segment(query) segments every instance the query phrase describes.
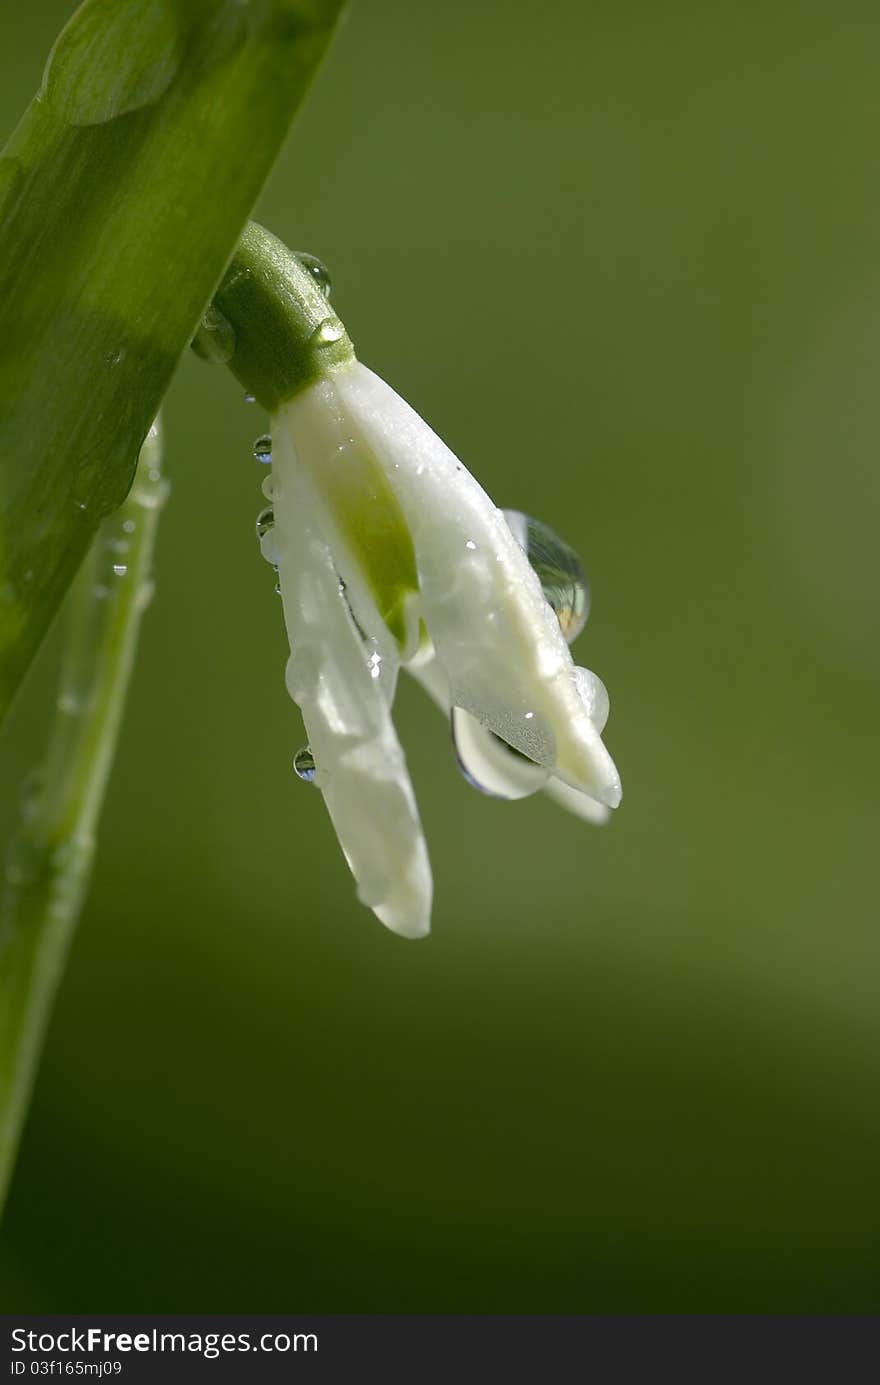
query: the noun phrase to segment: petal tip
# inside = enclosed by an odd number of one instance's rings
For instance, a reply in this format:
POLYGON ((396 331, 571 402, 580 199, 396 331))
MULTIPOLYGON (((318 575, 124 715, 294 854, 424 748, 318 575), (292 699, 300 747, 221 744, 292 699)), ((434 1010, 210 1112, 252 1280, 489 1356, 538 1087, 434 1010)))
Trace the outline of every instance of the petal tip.
POLYGON ((595 794, 599 801, 609 809, 615 809, 619 807, 622 800, 622 787, 619 779, 616 779, 603 787, 602 791, 595 794))
POLYGON ((428 936, 430 932, 430 916, 426 914, 420 915, 402 915, 398 910, 380 905, 373 908, 374 914, 385 927, 398 936, 410 940, 415 940, 428 936))

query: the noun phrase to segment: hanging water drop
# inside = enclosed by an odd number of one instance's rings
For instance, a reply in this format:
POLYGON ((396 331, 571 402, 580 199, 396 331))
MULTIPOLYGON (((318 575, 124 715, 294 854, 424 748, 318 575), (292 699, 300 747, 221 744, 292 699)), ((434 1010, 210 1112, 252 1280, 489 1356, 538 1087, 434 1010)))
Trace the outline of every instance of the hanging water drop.
POLYGON ((262 556, 268 562, 277 570, 280 559, 280 551, 277 536, 275 532, 275 516, 271 506, 261 511, 256 520, 256 531, 262 556))
POLYGON ((115 563, 113 566, 113 571, 114 575, 121 578, 127 575, 128 567, 126 563, 115 563))
POLYGON ((608 722, 610 708, 609 695, 603 682, 596 674, 585 668, 575 666, 574 673, 575 686, 587 712, 600 735, 608 722))
POLYGON ((503 514, 510 529, 540 581, 545 599, 556 614, 562 633, 568 644, 572 644, 584 627, 590 611, 590 588, 583 566, 576 552, 570 547, 548 526, 530 516, 518 511, 504 510, 503 514))
POLYGON ((62 126, 98 126, 157 103, 176 77, 188 51, 186 24, 174 4, 153 2, 129 5, 82 4, 63 30, 51 51, 44 74, 39 98, 62 126))
POLYGON ((293 762, 294 769, 298 777, 305 782, 310 783, 314 781, 317 771, 314 757, 310 747, 306 746, 296 752, 293 762))
POLYGON ((244 402, 248 404, 253 404, 255 401, 255 395, 249 391, 244 394, 244 402))
POLYGON ((236 333, 230 322, 218 308, 211 304, 204 315, 191 344, 193 351, 202 359, 210 363, 227 364, 235 353, 236 345, 236 333))
POLYGON ((470 785, 490 797, 512 800, 529 796, 545 786, 550 776, 550 771, 516 750, 481 724, 477 718, 460 706, 453 706, 451 714, 452 739, 459 770, 470 785))
POLYGON ((330 274, 326 266, 316 257, 306 252, 296 252, 296 257, 300 264, 309 274, 318 286, 325 298, 329 300, 332 289, 332 283, 330 274))
POLYGON ((335 317, 327 317, 314 331, 310 339, 310 345, 314 348, 322 349, 333 345, 342 340, 345 335, 345 328, 339 319, 335 317))
POLYGON ((253 454, 256 460, 263 464, 267 465, 271 464, 272 458, 272 440, 270 434, 263 434, 255 442, 253 448, 253 454))
POLYGON ((274 525, 274 512, 271 506, 262 510, 258 516, 256 522, 256 531, 258 539, 262 539, 266 533, 270 531, 274 525))

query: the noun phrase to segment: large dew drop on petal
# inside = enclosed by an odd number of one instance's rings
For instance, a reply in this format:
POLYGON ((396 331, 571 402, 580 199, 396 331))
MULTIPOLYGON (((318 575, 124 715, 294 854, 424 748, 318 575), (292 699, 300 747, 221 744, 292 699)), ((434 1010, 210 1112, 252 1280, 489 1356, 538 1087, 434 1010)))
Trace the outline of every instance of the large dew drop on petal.
MULTIPOLYGON (((465 776, 475 787, 495 797, 516 798, 531 794, 535 788, 544 789, 557 804, 583 820, 595 824, 604 824, 610 816, 610 809, 593 798, 549 775, 546 770, 523 759, 461 709, 452 709, 454 739, 461 769, 465 776), (481 753, 488 740, 489 746, 489 765, 481 753), (464 729, 455 722, 460 718, 466 718, 464 729), (460 752, 466 736, 464 755, 460 752)), ((449 713, 449 683, 429 643, 407 667, 407 671, 419 682, 442 712, 449 713)), ((594 682, 605 690, 599 679, 594 682)))
POLYGON ((570 646, 584 628, 589 615, 591 600, 589 583, 578 554, 568 545, 546 524, 522 512, 504 509, 503 514, 514 537, 522 549, 540 582, 544 596, 556 615, 562 634, 570 646))
POLYGON ((460 769, 470 784, 485 794, 496 798, 512 800, 526 797, 545 787, 550 777, 549 771, 515 751, 482 725, 472 714, 460 707, 452 707, 451 723, 454 746, 460 769))
POLYGON ((575 667, 574 672, 575 685, 585 708, 597 732, 601 734, 607 723, 610 710, 609 695, 603 682, 594 672, 582 667, 575 667))

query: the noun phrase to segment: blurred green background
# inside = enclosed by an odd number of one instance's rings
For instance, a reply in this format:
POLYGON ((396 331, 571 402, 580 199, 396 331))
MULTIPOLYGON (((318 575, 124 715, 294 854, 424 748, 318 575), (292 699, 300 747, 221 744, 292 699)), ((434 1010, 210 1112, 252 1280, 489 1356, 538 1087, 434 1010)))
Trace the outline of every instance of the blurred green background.
MULTIPOLYGON (((398 712, 437 877, 433 936, 420 944, 393 938, 359 905, 318 796, 292 774, 302 726, 284 691, 281 613, 253 534, 262 474, 249 449, 266 422, 223 370, 184 360, 167 405, 168 469, 174 479, 131 705, 106 810, 98 867, 53 1025, 0 1246, 0 1303, 14 1311, 837 1312, 877 1310, 880 1284, 877 768, 880 373, 880 13, 869 3, 562 0, 542 12, 521 0, 453 0, 443 5, 356 1, 257 212, 281 237, 326 259, 358 353, 427 416, 498 501, 544 518, 581 550, 594 586, 594 616, 574 652, 607 681, 613 709, 606 739, 622 770, 626 801, 608 829, 589 829, 540 798, 504 805, 474 794, 457 775, 444 725, 415 686, 402 686, 398 712)), ((0 19, 0 128, 13 127, 71 4, 44 0, 0 19)), ((3 827, 11 821, 18 778, 38 756, 54 670, 50 643, 4 735, 3 827)))

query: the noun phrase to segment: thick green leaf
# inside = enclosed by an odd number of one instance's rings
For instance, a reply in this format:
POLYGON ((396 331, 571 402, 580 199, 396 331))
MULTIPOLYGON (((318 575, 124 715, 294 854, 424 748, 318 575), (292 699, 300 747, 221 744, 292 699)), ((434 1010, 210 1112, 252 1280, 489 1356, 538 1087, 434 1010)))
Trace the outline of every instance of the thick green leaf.
POLYGON ((344 0, 86 0, 56 42, 39 92, 0 157, 0 712, 2 716, 102 517, 122 502, 130 485, 139 449, 179 359, 198 323, 331 36, 344 0))

